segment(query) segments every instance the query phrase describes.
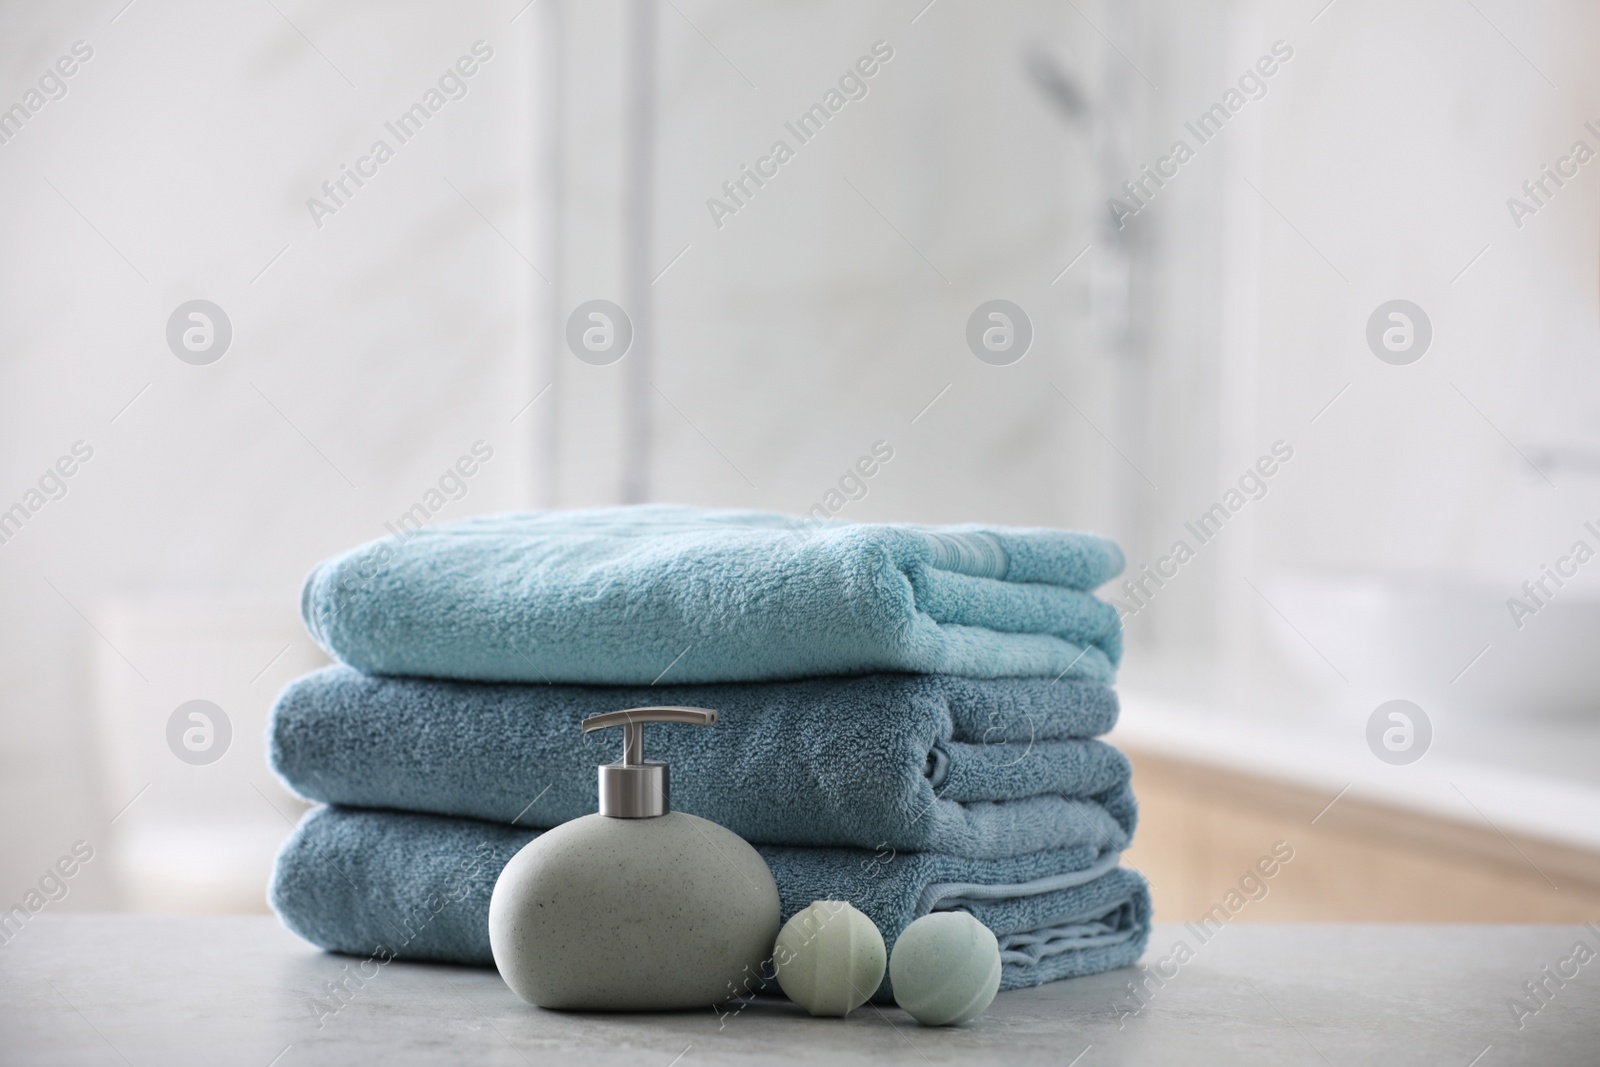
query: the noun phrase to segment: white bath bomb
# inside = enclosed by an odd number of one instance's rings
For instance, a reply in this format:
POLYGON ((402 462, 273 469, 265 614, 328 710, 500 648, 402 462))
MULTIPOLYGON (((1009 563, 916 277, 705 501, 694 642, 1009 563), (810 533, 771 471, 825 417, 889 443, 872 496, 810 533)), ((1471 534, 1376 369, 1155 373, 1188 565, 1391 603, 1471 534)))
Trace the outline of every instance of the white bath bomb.
POLYGON ((958 1025, 976 1018, 989 1006, 998 991, 1001 975, 1001 956, 995 935, 968 912, 952 911, 928 914, 912 922, 896 941, 890 965, 890 979, 897 1004, 926 1026, 958 1025))
POLYGON ((885 973, 886 953, 883 938, 872 920, 845 901, 817 901, 793 916, 779 932, 774 949, 774 963, 778 984, 789 998, 807 1009, 812 1016, 844 1016, 867 1001, 879 986, 885 973))

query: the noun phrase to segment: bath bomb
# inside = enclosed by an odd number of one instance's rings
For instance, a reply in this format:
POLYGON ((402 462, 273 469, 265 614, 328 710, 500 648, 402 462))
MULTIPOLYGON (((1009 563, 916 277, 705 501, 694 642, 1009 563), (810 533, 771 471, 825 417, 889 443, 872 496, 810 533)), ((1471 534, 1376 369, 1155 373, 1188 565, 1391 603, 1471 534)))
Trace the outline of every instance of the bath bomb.
POLYGON ((926 1026, 958 1025, 976 1018, 989 1006, 998 991, 1001 975, 1001 956, 995 935, 968 912, 952 911, 928 914, 909 924, 896 942, 890 964, 890 979, 897 1004, 926 1026))
POLYGON ((779 932, 774 949, 774 963, 777 980, 784 993, 814 1016, 844 1016, 867 1001, 877 989, 885 973, 886 953, 883 938, 872 920, 845 901, 817 901, 793 916, 779 932))

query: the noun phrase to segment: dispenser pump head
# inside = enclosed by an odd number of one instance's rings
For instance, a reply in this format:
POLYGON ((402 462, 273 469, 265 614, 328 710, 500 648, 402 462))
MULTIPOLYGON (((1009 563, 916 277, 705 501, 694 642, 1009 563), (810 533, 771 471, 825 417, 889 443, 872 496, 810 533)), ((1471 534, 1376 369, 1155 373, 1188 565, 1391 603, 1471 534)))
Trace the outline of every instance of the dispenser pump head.
POLYGON ((712 727, 719 716, 715 710, 690 707, 655 706, 622 710, 594 716, 582 721, 581 728, 584 733, 619 725, 624 728, 624 756, 620 761, 598 766, 599 814, 619 818, 649 818, 664 815, 670 810, 670 790, 669 767, 664 762, 644 760, 644 727, 646 723, 684 723, 712 727))

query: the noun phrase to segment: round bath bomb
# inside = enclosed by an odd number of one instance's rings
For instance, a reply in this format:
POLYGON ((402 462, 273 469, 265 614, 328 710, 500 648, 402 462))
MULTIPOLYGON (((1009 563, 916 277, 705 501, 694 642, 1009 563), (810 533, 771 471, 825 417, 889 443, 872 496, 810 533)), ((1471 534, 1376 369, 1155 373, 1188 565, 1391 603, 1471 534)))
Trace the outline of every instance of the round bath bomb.
POLYGON ((886 951, 882 936, 871 919, 845 901, 817 901, 793 916, 779 932, 773 952, 777 980, 784 993, 814 1016, 844 1016, 867 1001, 879 986, 885 973, 886 951))
POLYGON ((890 979, 897 1004, 926 1026, 957 1025, 973 1020, 989 1006, 998 991, 1001 975, 1001 957, 995 934, 969 913, 953 911, 928 914, 912 922, 897 939, 890 964, 890 979))

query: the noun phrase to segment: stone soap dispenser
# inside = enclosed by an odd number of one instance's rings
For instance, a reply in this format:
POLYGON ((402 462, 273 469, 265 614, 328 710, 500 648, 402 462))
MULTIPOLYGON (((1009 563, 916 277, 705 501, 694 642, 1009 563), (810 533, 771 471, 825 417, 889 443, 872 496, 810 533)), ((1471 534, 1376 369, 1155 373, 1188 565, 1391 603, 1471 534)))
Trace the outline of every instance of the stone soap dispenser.
POLYGON ((742 838, 714 822, 669 809, 669 766, 644 760, 645 723, 716 724, 716 711, 681 707, 644 707, 594 716, 582 722, 584 733, 621 725, 625 731, 623 759, 598 767, 600 812, 567 822, 534 839, 511 859, 495 883, 488 912, 492 955, 505 982, 523 999, 544 1008, 629 1011, 703 1008, 742 992, 770 957, 780 925, 779 895, 773 876, 761 856, 742 838))

